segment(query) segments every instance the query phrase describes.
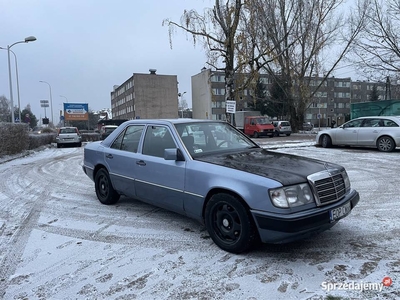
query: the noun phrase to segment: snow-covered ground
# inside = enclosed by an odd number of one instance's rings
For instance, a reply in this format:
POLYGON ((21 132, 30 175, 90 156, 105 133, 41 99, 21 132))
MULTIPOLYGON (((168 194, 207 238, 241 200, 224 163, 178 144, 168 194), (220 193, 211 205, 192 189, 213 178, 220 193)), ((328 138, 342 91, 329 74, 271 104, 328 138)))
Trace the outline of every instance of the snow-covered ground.
POLYGON ((45 149, 21 158, 10 157, 0 160, 0 298, 7 299, 250 299, 325 299, 328 295, 354 299, 399 299, 400 263, 400 223, 398 215, 400 199, 399 173, 400 150, 390 153, 381 153, 374 149, 334 148, 330 149, 316 148, 312 139, 293 139, 287 142, 275 138, 259 140, 260 145, 271 150, 321 159, 345 165, 353 187, 359 191, 361 199, 354 211, 330 230, 307 240, 284 245, 263 245, 246 254, 236 255, 222 251, 214 244, 203 226, 188 218, 125 197, 115 206, 101 205, 96 198, 93 182, 88 179, 81 169, 83 148, 45 149), (388 287, 379 285, 387 275, 394 282, 388 287), (341 285, 342 289, 327 291, 328 283, 341 285), (381 291, 366 290, 369 283, 376 284, 381 291), (354 289, 363 286, 363 291, 354 289))

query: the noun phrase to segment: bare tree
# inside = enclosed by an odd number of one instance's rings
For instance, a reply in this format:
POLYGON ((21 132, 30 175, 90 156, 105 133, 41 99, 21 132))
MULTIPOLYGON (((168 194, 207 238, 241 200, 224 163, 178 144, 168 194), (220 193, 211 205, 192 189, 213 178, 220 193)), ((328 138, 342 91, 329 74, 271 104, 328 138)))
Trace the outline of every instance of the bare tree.
POLYGON ((10 122, 11 120, 10 102, 9 101, 3 94, 1 97, 0 95, 0 122, 10 122))
POLYGON ((264 63, 265 71, 274 78, 276 83, 282 84, 290 110, 290 119, 295 130, 299 128, 304 120, 304 113, 311 104, 313 96, 324 82, 332 73, 340 62, 348 53, 355 39, 363 28, 365 17, 365 6, 359 5, 358 15, 351 14, 345 19, 342 0, 312 0, 308 1, 296 0, 250 0, 258 17, 255 24, 263 34, 257 36, 256 45, 258 53, 265 53, 256 63, 260 64, 264 63), (319 80, 314 79, 319 76, 319 80))
POLYGON ((234 99, 234 93, 233 89, 235 72, 237 68, 235 60, 235 50, 239 42, 237 32, 241 17, 244 1, 242 0, 224 0, 226 1, 215 0, 215 6, 211 9, 205 9, 203 16, 194 10, 185 10, 181 18, 180 24, 168 19, 163 20, 163 25, 169 25, 170 41, 172 47, 172 35, 175 29, 178 28, 183 30, 191 35, 195 44, 196 44, 200 38, 208 56, 208 60, 207 64, 219 71, 224 71, 225 75, 225 100, 234 99), (223 67, 219 67, 222 62, 223 67))
POLYGON ((364 30, 357 40, 353 53, 355 57, 354 60, 359 70, 366 74, 372 79, 381 79, 391 73, 397 74, 400 70, 400 1, 396 0, 369 0, 368 5, 368 12, 366 16, 366 24, 364 30))

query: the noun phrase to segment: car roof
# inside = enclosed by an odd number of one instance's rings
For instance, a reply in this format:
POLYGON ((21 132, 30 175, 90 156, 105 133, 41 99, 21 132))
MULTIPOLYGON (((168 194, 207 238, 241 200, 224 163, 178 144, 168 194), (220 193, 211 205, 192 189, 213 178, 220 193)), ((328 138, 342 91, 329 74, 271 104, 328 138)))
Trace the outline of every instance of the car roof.
POLYGON ((195 119, 187 118, 178 118, 176 119, 138 119, 126 121, 126 122, 122 124, 141 124, 145 123, 164 124, 176 124, 197 123, 226 123, 226 121, 216 120, 195 119))
POLYGON ((360 117, 349 120, 348 122, 355 120, 359 120, 372 119, 380 119, 384 118, 395 122, 399 124, 400 124, 400 116, 363 116, 365 117, 360 117))
POLYGON ((380 115, 382 116, 369 116, 359 117, 351 120, 360 119, 370 119, 375 118, 373 119, 378 118, 385 118, 393 120, 399 120, 400 118, 400 116, 386 116, 380 115))

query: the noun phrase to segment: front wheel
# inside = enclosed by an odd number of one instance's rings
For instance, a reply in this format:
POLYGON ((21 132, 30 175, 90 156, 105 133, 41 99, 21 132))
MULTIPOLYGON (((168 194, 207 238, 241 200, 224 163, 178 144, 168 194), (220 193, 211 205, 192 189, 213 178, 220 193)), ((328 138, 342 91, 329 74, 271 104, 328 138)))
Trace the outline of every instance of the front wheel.
POLYGON ((322 136, 322 141, 321 143, 322 147, 327 148, 331 147, 332 145, 332 141, 330 137, 331 136, 329 136, 325 134, 325 135, 322 136))
POLYGON ((220 194, 215 194, 207 204, 205 212, 205 222, 207 230, 215 244, 224 250, 233 253, 241 253, 252 247, 258 236, 254 222, 250 213, 246 207, 235 197, 231 195, 222 193, 220 194))
POLYGON ((253 135, 254 138, 259 138, 259 133, 255 131, 253 135))
POLYGON ((394 141, 391 137, 385 136, 381 137, 377 140, 377 147, 379 151, 386 152, 392 152, 395 148, 396 146, 394 141))
POLYGON ((108 172, 104 169, 101 169, 97 171, 95 178, 95 189, 98 200, 103 204, 109 205, 114 204, 118 202, 120 196, 114 189, 111 182, 108 172))

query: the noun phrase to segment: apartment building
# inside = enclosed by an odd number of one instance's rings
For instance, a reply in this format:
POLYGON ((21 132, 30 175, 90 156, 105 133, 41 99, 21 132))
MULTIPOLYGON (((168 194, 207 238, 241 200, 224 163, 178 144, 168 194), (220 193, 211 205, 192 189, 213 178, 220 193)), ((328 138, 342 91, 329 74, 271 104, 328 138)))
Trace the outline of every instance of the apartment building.
MULTIPOLYGON (((331 77, 322 82, 323 78, 315 77, 311 78, 310 85, 311 89, 319 87, 308 107, 304 116, 306 122, 310 122, 316 126, 329 126, 333 119, 339 126, 350 119, 350 113, 351 103, 363 102, 367 102, 375 85, 379 96, 379 100, 394 99, 400 99, 399 85, 392 85, 387 82, 352 81, 351 78, 339 78, 331 77)), ((226 120, 225 105, 225 80, 224 73, 203 68, 200 73, 191 77, 192 89, 192 96, 193 118, 205 119, 226 120)), ((248 103, 254 102, 253 91, 249 90, 246 90, 236 93, 237 110, 244 110, 248 109, 248 103)), ((265 85, 268 91, 273 82, 272 78, 266 74, 262 74, 260 80, 265 85)))
POLYGON ((157 75, 155 69, 150 69, 148 74, 135 73, 120 85, 115 85, 111 94, 111 107, 113 119, 143 119, 178 118, 178 83, 176 75, 157 75))

